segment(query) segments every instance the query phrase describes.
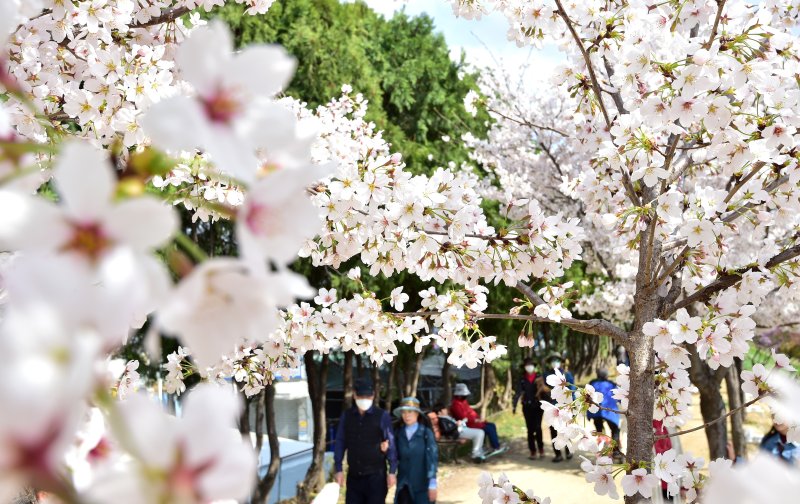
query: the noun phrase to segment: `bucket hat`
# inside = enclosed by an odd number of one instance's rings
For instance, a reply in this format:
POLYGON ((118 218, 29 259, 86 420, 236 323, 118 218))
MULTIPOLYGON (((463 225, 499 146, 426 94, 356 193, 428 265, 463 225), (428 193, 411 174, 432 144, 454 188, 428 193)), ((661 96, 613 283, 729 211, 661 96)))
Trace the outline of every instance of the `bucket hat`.
POLYGON ((393 410, 393 414, 397 417, 401 417, 404 411, 415 411, 421 414, 423 413, 419 406, 420 406, 420 402, 417 398, 413 397, 407 397, 402 399, 399 406, 393 410))
POLYGON ((470 392, 465 383, 457 383, 454 388, 453 395, 458 396, 466 396, 470 395, 470 392))

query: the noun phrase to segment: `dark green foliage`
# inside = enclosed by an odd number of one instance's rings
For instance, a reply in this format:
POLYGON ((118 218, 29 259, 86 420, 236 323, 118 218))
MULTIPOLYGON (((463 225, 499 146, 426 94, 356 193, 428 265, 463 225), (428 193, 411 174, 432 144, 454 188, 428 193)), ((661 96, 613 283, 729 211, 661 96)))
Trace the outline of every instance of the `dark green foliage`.
POLYGON ((486 132, 487 115, 472 117, 464 111, 463 98, 470 89, 477 89, 475 74, 467 72, 463 64, 451 61, 445 40, 435 29, 432 18, 425 16, 411 18, 400 13, 387 21, 361 2, 340 4, 335 0, 283 0, 275 3, 266 15, 245 16, 243 6, 231 3, 211 13, 231 25, 238 47, 254 43, 279 43, 298 59, 297 71, 287 93, 316 107, 339 95, 342 84, 351 84, 355 92, 362 93, 370 102, 367 118, 375 122, 395 151, 402 153, 413 173, 428 173, 434 168, 451 161, 459 164, 469 158, 460 138, 467 131, 479 136, 486 132), (450 136, 450 142, 443 141, 442 136, 450 136))

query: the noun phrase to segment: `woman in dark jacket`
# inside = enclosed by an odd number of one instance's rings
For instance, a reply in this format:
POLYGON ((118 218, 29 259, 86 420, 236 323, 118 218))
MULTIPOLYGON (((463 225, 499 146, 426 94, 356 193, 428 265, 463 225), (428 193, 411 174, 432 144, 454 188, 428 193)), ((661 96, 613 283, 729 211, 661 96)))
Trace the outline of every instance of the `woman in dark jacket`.
POLYGON ((438 462, 438 450, 433 431, 428 427, 420 423, 419 419, 422 412, 419 407, 419 401, 412 397, 403 398, 400 406, 394 410, 394 415, 403 419, 403 424, 396 429, 395 436, 398 460, 398 467, 395 500, 395 504, 431 504, 435 502, 437 494, 437 486, 436 477, 438 462))
POLYGON ((544 447, 542 429, 542 422, 543 412, 540 402, 544 393, 543 389, 544 383, 543 378, 536 373, 532 359, 526 358, 523 363, 523 374, 519 380, 513 400, 513 413, 516 413, 517 403, 522 399, 522 411, 525 419, 528 436, 528 445, 530 452, 529 459, 544 458, 544 447))

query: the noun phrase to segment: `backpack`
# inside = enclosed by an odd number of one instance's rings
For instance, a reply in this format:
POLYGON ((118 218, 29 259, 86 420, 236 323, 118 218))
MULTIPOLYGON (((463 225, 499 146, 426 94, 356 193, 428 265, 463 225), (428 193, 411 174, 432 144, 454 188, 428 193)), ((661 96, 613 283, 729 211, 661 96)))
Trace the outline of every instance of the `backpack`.
POLYGON ((442 436, 449 439, 457 439, 459 436, 458 424, 450 417, 440 416, 438 419, 439 424, 439 428, 442 436))

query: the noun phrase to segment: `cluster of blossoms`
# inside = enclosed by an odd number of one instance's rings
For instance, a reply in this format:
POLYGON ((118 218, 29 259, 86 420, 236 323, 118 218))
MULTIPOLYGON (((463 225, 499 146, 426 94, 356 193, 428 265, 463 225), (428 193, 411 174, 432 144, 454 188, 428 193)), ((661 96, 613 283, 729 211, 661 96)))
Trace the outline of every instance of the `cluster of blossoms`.
MULTIPOLYGON (((273 98, 291 78, 295 63, 281 48, 259 45, 234 55, 231 36, 226 27, 215 22, 191 32, 174 18, 197 6, 197 2, 24 2, 1 0, 2 36, 13 31, 0 57, 6 102, 0 104, 1 160, 4 173, 0 195, 0 243, 10 253, 3 262, 3 315, 0 327, 0 405, 15 414, 0 419, 0 501, 8 501, 26 485, 45 490, 69 502, 207 502, 245 499, 255 479, 255 455, 234 429, 240 405, 231 388, 205 384, 191 391, 177 420, 137 391, 139 379, 135 360, 112 374, 106 360, 149 317, 151 333, 164 332, 181 338, 198 364, 211 366, 243 340, 262 343, 280 324, 279 309, 312 292, 303 278, 285 269, 303 243, 322 224, 304 189, 331 171, 331 165, 311 164, 309 126, 273 98), (201 149, 208 158, 208 170, 220 178, 229 177, 244 189, 236 230, 241 256, 203 261, 176 284, 156 253, 181 236, 175 211, 156 195, 144 193, 144 185, 155 172, 155 150, 140 144, 146 140, 175 154, 201 149), (51 199, 34 194, 40 183, 52 177, 51 199), (72 132, 87 139, 60 140, 72 132), (30 173, 42 176, 16 185, 30 173), (128 123, 115 126, 123 115, 128 123)), ((188 352, 183 349, 168 362, 167 390, 181 391, 188 352)), ((271 2, 247 2, 253 12, 263 11, 271 2)), ((206 9, 223 2, 201 2, 206 9)))
POLYGON ((473 285, 478 281, 513 284, 529 278, 558 278, 582 252, 580 242, 583 234, 575 219, 565 219, 558 215, 547 217, 537 202, 505 207, 509 225, 501 230, 488 225, 477 190, 478 178, 471 172, 437 169, 432 176, 414 176, 405 170, 400 155, 390 154, 389 145, 378 135, 373 134, 374 126, 362 120, 367 102, 344 99, 317 113, 325 123, 349 118, 350 128, 337 128, 339 135, 321 135, 331 159, 339 160, 339 169, 333 177, 316 188, 315 204, 321 209, 326 220, 326 229, 318 239, 307 243, 301 255, 310 256, 316 264, 338 265, 356 255, 370 268, 370 273, 387 275, 404 270, 414 273, 422 279, 443 282, 449 279, 461 284, 473 285), (352 136, 349 141, 341 139, 341 133, 349 130, 352 136))
POLYGON ((490 473, 484 471, 479 478, 479 490, 478 494, 484 504, 508 503, 509 504, 550 504, 551 501, 549 497, 542 498, 535 495, 533 490, 523 491, 512 484, 505 473, 501 473, 495 482, 490 473))
MULTIPOLYGON (((553 82, 570 98, 541 97, 531 105, 520 105, 516 91, 500 83, 487 95, 486 108, 499 120, 491 136, 502 141, 466 141, 476 149, 475 158, 497 174, 500 192, 510 199, 539 198, 543 201, 560 197, 554 186, 542 189, 536 183, 544 177, 564 178, 558 189, 574 197, 587 218, 582 224, 592 241, 596 269, 609 279, 577 307, 585 313, 602 313, 623 322, 639 319, 645 327, 631 331, 626 346, 642 342, 656 361, 654 417, 673 427, 686 423, 692 388, 687 371, 692 350, 711 368, 726 367, 746 355, 757 324, 779 323, 781 312, 797 311, 798 219, 800 168, 798 158, 797 69, 796 2, 777 0, 749 5, 745 1, 627 2, 540 0, 535 1, 451 0, 455 14, 474 19, 494 9, 509 20, 509 38, 521 45, 555 42, 566 51, 567 64, 558 70, 553 82), (775 303, 768 317, 759 307, 775 303), (648 298, 657 309, 644 313, 648 298), (608 241, 594 235, 605 229, 608 241), (546 111, 539 116, 526 108, 546 111)), ((581 397, 591 392, 577 390, 575 399, 551 409, 550 419, 561 425, 566 438, 581 439, 580 430, 564 420, 580 411, 581 397)), ((627 385, 616 392, 626 408, 632 399, 627 385)), ((647 461, 647 446, 632 461, 647 461)), ((470 109, 482 104, 473 96, 465 104, 470 109)), ((629 466, 627 477, 646 468, 629 466)), ((622 370, 625 383, 632 370, 622 370)))
MULTIPOLYGON (((141 126, 141 115, 153 103, 185 91, 177 75, 174 57, 176 45, 185 39, 192 27, 203 24, 196 12, 186 22, 171 22, 200 6, 206 10, 225 4, 224 0, 151 0, 144 2, 129 0, 102 0, 80 1, 43 0, 16 2, 23 4, 28 18, 11 35, 8 45, 9 74, 15 77, 23 96, 35 106, 27 107, 14 100, 10 106, 12 122, 23 136, 44 140, 48 133, 42 119, 58 130, 80 135, 104 144, 121 140, 126 147, 142 144, 146 138, 141 126), (44 116, 37 118, 34 110, 44 116)), ((250 14, 265 13, 274 0, 235 0, 246 5, 250 14)), ((16 28, 17 17, 9 13, 3 18, 10 20, 9 29, 16 28)))
MULTIPOLYGON (((209 379, 219 381, 232 378, 248 397, 257 394, 277 376, 285 376, 300 365, 302 355, 309 351, 327 353, 334 350, 351 351, 366 356, 378 365, 392 361, 398 352, 397 343, 414 344, 415 351, 421 352, 424 346, 434 344, 449 352, 448 360, 453 365, 473 368, 483 361, 490 361, 506 353, 506 348, 496 343, 496 337, 482 334, 474 319, 486 308, 486 288, 480 286, 473 289, 453 290, 437 295, 432 287, 419 293, 423 307, 421 311, 399 314, 384 310, 381 301, 372 293, 357 294, 347 299, 337 299, 336 289, 320 289, 312 304, 304 302, 292 306, 281 312, 278 327, 262 345, 245 343, 210 366, 196 361, 197 372, 209 379), (434 329, 431 333, 426 319, 430 319, 434 329)), ((168 357, 167 391, 181 393, 184 389, 183 380, 194 368, 183 348, 168 357)), ((399 310, 408 298, 399 287, 393 291, 388 304, 399 310)))

